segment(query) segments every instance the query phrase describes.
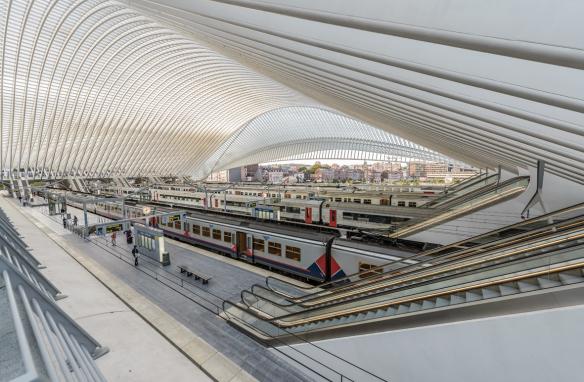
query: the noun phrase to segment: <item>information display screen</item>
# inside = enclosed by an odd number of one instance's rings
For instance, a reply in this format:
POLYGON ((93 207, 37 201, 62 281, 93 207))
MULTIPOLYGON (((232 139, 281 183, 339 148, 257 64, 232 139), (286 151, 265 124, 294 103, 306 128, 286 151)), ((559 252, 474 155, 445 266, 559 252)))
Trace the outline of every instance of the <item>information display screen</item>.
POLYGON ((182 220, 181 219, 181 215, 179 214, 175 214, 177 215, 172 215, 168 216, 168 222, 173 222, 182 220))
POLYGON ((121 231, 123 228, 122 224, 118 224, 114 225, 110 225, 106 227, 106 234, 116 232, 121 231))

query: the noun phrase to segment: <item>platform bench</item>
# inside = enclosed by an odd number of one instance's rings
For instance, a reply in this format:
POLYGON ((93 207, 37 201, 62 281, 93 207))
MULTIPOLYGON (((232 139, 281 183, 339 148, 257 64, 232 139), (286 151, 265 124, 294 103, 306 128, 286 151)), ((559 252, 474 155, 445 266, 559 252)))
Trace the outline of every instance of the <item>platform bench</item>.
POLYGON ((177 267, 180 271, 180 273, 186 273, 187 277, 189 277, 193 275, 192 271, 189 270, 188 266, 182 265, 178 265, 177 267))
POLYGON ((212 278, 211 276, 208 276, 201 273, 196 273, 189 269, 189 267, 184 265, 178 265, 177 267, 180 271, 180 273, 186 273, 186 277, 194 276, 195 280, 199 280, 199 278, 202 282, 202 284, 208 284, 209 280, 213 279, 212 278))

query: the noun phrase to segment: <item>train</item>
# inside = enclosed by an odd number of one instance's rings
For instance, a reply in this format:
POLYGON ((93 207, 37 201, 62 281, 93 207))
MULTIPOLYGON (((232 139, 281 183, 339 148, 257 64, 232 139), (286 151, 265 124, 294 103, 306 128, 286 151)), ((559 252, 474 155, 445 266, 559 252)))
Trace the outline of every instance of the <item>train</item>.
POLYGON ((235 194, 228 191, 214 193, 168 187, 168 189, 151 189, 148 200, 155 203, 176 207, 187 207, 220 211, 246 215, 266 220, 303 222, 307 224, 318 224, 332 227, 387 230, 425 213, 414 207, 423 205, 432 199, 427 195, 416 193, 403 193, 386 195, 366 193, 355 194, 340 193, 317 196, 304 194, 283 194, 291 197, 283 197, 279 194, 266 192, 239 192, 235 194))
MULTIPOLYGON (((150 225, 163 230, 165 236, 223 254, 232 258, 241 260, 316 283, 339 280, 347 275, 363 272, 363 277, 377 271, 375 267, 392 261, 404 265, 416 263, 408 258, 415 255, 417 251, 351 240, 341 237, 340 231, 330 228, 326 231, 319 231, 298 226, 291 226, 239 218, 235 216, 223 216, 200 212, 190 212, 184 221, 171 221, 165 222, 159 217, 150 217, 144 213, 144 206, 131 206, 125 205, 125 214, 126 218, 144 218, 150 225)), ((113 219, 120 219, 123 215, 121 202, 102 202, 89 209, 90 212, 113 219)), ((169 209, 152 207, 152 212, 165 212, 169 209)), ((75 202, 69 203, 76 207, 75 202)))

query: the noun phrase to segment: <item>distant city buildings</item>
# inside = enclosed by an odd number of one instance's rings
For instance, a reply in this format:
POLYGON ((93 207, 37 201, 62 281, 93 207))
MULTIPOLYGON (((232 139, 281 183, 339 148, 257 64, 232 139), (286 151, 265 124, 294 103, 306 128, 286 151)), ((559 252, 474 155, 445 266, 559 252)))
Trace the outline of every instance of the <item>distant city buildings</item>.
POLYGON ((411 161, 407 163, 395 162, 379 162, 350 165, 343 165, 335 164, 327 165, 317 161, 311 166, 295 164, 260 165, 256 164, 213 173, 208 177, 207 181, 224 182, 266 182, 274 184, 288 184, 301 182, 332 183, 360 182, 371 183, 395 183, 407 181, 414 181, 446 183, 450 183, 458 179, 464 179, 476 174, 478 169, 458 165, 438 162, 411 161))

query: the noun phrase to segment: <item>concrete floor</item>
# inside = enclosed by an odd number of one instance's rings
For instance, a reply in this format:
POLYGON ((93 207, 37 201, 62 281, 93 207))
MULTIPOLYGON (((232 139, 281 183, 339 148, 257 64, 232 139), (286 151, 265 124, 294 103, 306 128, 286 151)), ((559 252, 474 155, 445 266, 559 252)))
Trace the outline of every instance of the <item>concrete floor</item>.
MULTIPOLYGON (((244 370, 260 381, 305 381, 310 380, 302 371, 282 359, 267 348, 241 333, 215 314, 220 311, 221 302, 225 299, 238 301, 241 290, 257 283, 263 284, 265 271, 253 272, 201 253, 206 251, 185 245, 176 245, 167 239, 166 247, 171 255, 172 266, 162 267, 142 256, 138 270, 133 266, 129 246, 125 245, 125 240, 118 240, 118 246, 112 247, 106 238, 95 239, 90 243, 84 241, 63 228, 58 217, 49 218, 42 207, 26 208, 26 211, 47 225, 73 248, 87 255, 114 276, 157 305, 244 370), (186 284, 186 288, 182 288, 174 283, 180 283, 181 276, 176 268, 176 264, 186 264, 214 277, 207 286, 188 278, 193 285, 186 284), (179 292, 172 289, 148 275, 154 275, 179 292)), ((103 218, 89 214, 90 222, 104 222, 103 218)), ((78 216, 82 222, 82 212, 72 209, 68 212, 78 216)))
POLYGON ((0 205, 11 218, 13 223, 31 249, 33 254, 47 268, 41 271, 68 297, 58 301, 58 305, 73 318, 99 342, 111 350, 97 360, 97 365, 109 381, 212 381, 205 373, 189 360, 137 314, 99 282, 52 240, 45 235, 22 214, 11 201, 0 195, 0 205))

